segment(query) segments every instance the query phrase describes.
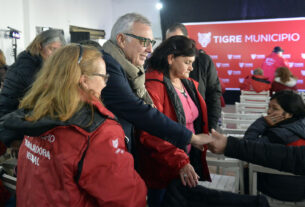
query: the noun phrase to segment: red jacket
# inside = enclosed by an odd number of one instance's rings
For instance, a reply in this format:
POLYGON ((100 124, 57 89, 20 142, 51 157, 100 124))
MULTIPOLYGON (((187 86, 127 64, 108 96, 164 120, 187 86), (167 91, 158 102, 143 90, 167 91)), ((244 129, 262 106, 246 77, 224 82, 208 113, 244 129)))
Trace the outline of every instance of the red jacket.
POLYGON ((275 72, 278 67, 285 67, 289 68, 288 61, 282 57, 277 54, 277 53, 272 52, 269 56, 266 57, 263 63, 261 68, 263 69, 264 73, 265 76, 269 78, 269 81, 273 81, 275 72))
POLYGON ((292 90, 296 91, 298 90, 297 85, 297 80, 293 78, 289 78, 291 79, 289 81, 285 83, 281 82, 280 78, 278 77, 276 77, 272 83, 270 91, 270 94, 273 94, 273 92, 276 92, 284 90, 292 90))
POLYGON ((240 86, 241 91, 242 90, 249 91, 255 91, 259 93, 260 92, 265 91, 269 91, 271 86, 270 80, 269 82, 267 77, 260 75, 254 75, 252 76, 247 76, 244 81, 240 86))
MULTIPOLYGON (((154 188, 156 189, 165 188, 173 179, 178 178, 180 169, 190 162, 188 155, 182 150, 172 145, 172 144, 157 137, 153 136, 146 132, 141 132, 140 140, 141 144, 139 148, 140 152, 140 173, 149 188, 154 188)), ((151 96, 157 109, 173 120, 177 122, 177 117, 175 113, 174 108, 169 97, 164 83, 163 82, 163 74, 156 71, 146 73, 146 88, 151 96)), ((200 100, 199 100, 202 112, 203 120, 206 123, 203 127, 203 132, 208 134, 207 113, 205 102, 197 89, 198 85, 196 81, 196 93, 200 100)), ((201 156, 203 167, 204 175, 198 175, 205 180, 210 180, 209 173, 205 158, 206 152, 205 150, 201 156)), ((192 79, 188 79, 193 81, 195 83, 192 79)))
MULTIPOLYGON (((81 207, 99 206, 118 207, 124 206, 129 207, 139 206, 146 207, 146 185, 134 169, 134 161, 132 155, 126 151, 124 139, 124 131, 118 122, 114 120, 114 115, 109 111, 100 103, 96 103, 95 117, 99 116, 104 117, 102 122, 97 125, 94 119, 92 126, 97 126, 91 131, 74 124, 65 124, 53 127, 42 134, 38 136, 25 136, 19 152, 18 164, 17 201, 17 206, 27 207, 40 206, 54 206, 58 207, 62 206, 81 207), (78 169, 82 169, 77 184, 75 180, 78 169), (83 155, 84 156, 82 168, 78 166, 83 155)), ((91 118, 90 110, 87 114, 78 115, 80 123, 91 118)), ((40 125, 40 120, 34 124, 40 125)))

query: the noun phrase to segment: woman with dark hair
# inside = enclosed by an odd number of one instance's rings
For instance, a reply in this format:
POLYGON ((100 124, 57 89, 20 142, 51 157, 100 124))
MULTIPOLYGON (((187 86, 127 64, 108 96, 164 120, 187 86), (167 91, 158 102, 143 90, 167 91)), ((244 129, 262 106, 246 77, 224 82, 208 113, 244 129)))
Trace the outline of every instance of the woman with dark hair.
MULTIPOLYGON (((173 120, 185 126, 195 134, 202 133, 208 133, 207 114, 205 102, 197 90, 198 84, 189 78, 189 74, 192 70, 192 64, 195 59, 196 51, 195 42, 183 36, 173 36, 162 43, 155 50, 148 62, 148 71, 146 74, 146 87, 157 109, 173 120)), ((159 206, 165 193, 165 189, 172 180, 179 177, 184 185, 191 187, 196 186, 199 178, 198 173, 202 180, 210 180, 209 171, 205 160, 206 150, 201 151, 189 146, 184 150, 179 149, 168 142, 153 136, 143 131, 140 136, 140 173, 145 181, 149 189, 148 198, 148 203, 152 206, 159 206)))
POLYGON ((291 72, 287 67, 280 67, 276 69, 275 73, 275 77, 271 85, 270 93, 277 92, 283 90, 292 90, 297 91, 297 79, 291 72))
MULTIPOLYGON (((267 112, 267 116, 259 118, 249 127, 245 134, 244 138, 248 140, 266 143, 276 143, 288 146, 305 146, 305 105, 300 95, 293 91, 287 90, 276 92, 273 96, 272 96, 269 103, 269 107, 267 112)), ((296 177, 265 174, 260 174, 258 182, 259 183, 258 188, 263 193, 280 200, 291 201, 299 201, 305 199, 305 181, 304 177, 296 177)))

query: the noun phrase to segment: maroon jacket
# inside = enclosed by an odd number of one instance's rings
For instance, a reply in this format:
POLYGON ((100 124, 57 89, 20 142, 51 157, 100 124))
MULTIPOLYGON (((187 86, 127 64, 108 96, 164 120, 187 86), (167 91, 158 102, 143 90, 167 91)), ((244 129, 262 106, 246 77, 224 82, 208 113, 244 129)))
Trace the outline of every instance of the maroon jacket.
MULTIPOLYGON (((140 138, 141 146, 139 147, 140 153, 140 173, 149 188, 154 188, 156 189, 165 188, 169 183, 171 181, 179 176, 179 170, 187 164, 190 163, 190 159, 184 151, 176 147, 170 143, 159 138, 151 135, 149 133, 142 131, 140 138)), ((163 74, 156 71, 153 71, 146 73, 146 88, 151 96, 157 109, 173 120, 177 122, 177 118, 172 101, 171 101, 164 83, 163 80, 163 74)), ((199 98, 199 101, 202 113, 204 124, 202 131, 208 134, 207 111, 205 102, 198 90, 198 83, 191 79, 196 87, 196 93, 199 98)), ((205 180, 210 180, 208 168, 206 161, 206 150, 200 154, 201 160, 203 167, 203 175, 198 175, 205 180)))
POLYGON ((281 82, 280 78, 278 77, 276 77, 272 83, 270 91, 270 94, 273 94, 273 92, 277 92, 283 90, 292 90, 296 91, 298 90, 297 85, 297 80, 293 78, 289 78, 291 79, 289 81, 285 83, 281 82))

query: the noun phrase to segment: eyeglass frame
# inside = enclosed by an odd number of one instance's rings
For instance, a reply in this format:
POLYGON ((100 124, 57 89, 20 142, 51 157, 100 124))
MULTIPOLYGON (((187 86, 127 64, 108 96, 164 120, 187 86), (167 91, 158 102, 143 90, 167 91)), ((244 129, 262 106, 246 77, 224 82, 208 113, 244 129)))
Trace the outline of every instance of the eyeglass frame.
MULTIPOLYGON (((105 74, 93 73, 92 76, 99 76, 103 78, 105 82, 105 84, 108 80, 110 76, 109 74, 105 74)), ((82 59, 83 53, 83 48, 81 44, 78 45, 80 50, 78 59, 78 63, 79 65, 82 59)))
POLYGON ((83 53, 83 48, 81 44, 79 44, 79 48, 80 50, 78 59, 78 63, 79 65, 82 59, 83 53))
POLYGON ((122 33, 128 36, 132 37, 139 40, 143 47, 148 47, 148 45, 145 45, 149 42, 150 43, 152 47, 156 44, 156 40, 152 40, 148 38, 143 37, 128 33, 122 33))
POLYGON ((109 74, 103 74, 97 73, 93 73, 92 76, 99 76, 103 78, 105 82, 106 84, 110 76, 109 74))

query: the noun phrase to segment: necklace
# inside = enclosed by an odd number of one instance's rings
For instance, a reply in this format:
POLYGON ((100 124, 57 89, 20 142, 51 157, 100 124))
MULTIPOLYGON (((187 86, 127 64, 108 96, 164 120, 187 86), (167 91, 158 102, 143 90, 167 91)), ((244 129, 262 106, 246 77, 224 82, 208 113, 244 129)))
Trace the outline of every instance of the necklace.
POLYGON ((186 98, 187 98, 187 95, 185 90, 181 91, 180 91, 182 95, 186 98))
POLYGON ((184 88, 182 82, 180 87, 175 86, 175 84, 173 84, 174 87, 186 98, 187 98, 187 94, 184 88))

